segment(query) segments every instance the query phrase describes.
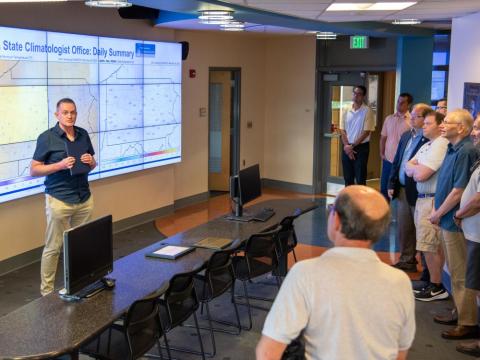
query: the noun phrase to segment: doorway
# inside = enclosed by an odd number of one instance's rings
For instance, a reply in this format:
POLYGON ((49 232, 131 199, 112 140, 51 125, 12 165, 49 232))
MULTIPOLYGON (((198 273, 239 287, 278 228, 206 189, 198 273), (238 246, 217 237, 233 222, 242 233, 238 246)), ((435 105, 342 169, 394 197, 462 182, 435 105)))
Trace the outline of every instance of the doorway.
MULTIPOLYGON (((392 111, 392 106, 384 106, 383 95, 384 90, 389 94, 395 93, 395 82, 384 82, 385 77, 383 73, 352 71, 350 72, 328 73, 320 73, 317 79, 318 110, 315 129, 314 180, 315 192, 336 195, 344 186, 342 163, 343 146, 338 128, 343 108, 352 106, 352 93, 355 85, 364 85, 367 89, 366 103, 372 108, 376 121, 376 127, 370 138, 370 150, 367 174, 367 185, 379 189, 379 180, 381 173, 381 159, 378 149, 385 110, 392 111)), ((387 79, 392 79, 390 74, 387 79)), ((385 95, 386 99, 391 97, 385 95)))
POLYGON ((239 169, 240 150, 239 146, 240 142, 240 77, 241 73, 239 68, 210 68, 209 73, 209 144, 208 185, 210 192, 225 192, 229 190, 229 179, 232 174, 236 174, 239 169))

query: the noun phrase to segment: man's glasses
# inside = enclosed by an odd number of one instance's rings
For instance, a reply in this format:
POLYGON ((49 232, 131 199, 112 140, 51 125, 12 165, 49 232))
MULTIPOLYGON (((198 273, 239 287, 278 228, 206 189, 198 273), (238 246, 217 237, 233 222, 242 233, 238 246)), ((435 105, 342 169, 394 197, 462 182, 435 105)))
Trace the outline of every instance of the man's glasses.
POLYGON ((66 116, 70 115, 75 116, 77 115, 77 111, 63 111, 62 110, 61 115, 66 116))
POLYGON ((443 121, 444 126, 445 125, 452 125, 452 124, 456 125, 461 124, 461 122, 449 121, 448 122, 445 118, 443 121))
POLYGON ((327 208, 327 213, 328 215, 335 211, 335 204, 333 203, 329 204, 328 203, 326 210, 327 208))

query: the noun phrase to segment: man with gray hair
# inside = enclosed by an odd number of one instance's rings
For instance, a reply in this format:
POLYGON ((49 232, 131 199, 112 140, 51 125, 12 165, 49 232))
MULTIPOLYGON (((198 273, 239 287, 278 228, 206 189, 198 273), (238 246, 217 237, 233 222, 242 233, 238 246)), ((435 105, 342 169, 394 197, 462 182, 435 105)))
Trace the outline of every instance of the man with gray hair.
POLYGON ((442 234, 446 261, 451 276, 452 292, 458 315, 457 322, 451 314, 444 316, 438 315, 434 317, 434 321, 441 324, 458 324, 455 328, 442 332, 442 337, 448 339, 465 339, 478 337, 477 316, 477 308, 474 290, 465 288, 466 259, 467 253, 465 237, 460 228, 455 224, 454 215, 459 208, 460 200, 469 180, 471 173, 471 168, 479 155, 470 138, 473 125, 473 119, 469 112, 463 109, 458 109, 448 113, 441 127, 441 133, 449 142, 447 152, 439 171, 434 206, 430 218, 431 223, 440 226, 442 234))
POLYGON ((356 359, 404 359, 415 335, 414 302, 410 280, 406 274, 382 262, 370 247, 386 232, 390 222, 390 212, 388 203, 378 191, 359 185, 352 185, 342 190, 334 203, 329 206, 327 234, 334 246, 319 257, 297 263, 288 274, 266 319, 261 338, 256 350, 257 360, 280 360, 287 345, 301 334, 305 342, 306 359, 327 359, 331 360, 356 359))

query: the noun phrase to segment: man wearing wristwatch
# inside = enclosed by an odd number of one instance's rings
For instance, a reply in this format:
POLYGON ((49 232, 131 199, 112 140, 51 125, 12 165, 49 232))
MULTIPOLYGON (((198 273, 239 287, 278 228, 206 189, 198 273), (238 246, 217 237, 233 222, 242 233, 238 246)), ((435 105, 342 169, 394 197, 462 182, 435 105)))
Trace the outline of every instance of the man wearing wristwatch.
MULTIPOLYGON (((479 334, 478 328, 477 309, 475 292, 465 287, 465 278, 467 253, 465 237, 461 230, 455 223, 453 217, 459 208, 461 197, 469 181, 472 166, 478 158, 478 153, 469 136, 473 127, 473 119, 469 112, 463 109, 458 109, 448 113, 441 127, 441 133, 449 142, 446 155, 438 174, 438 179, 436 191, 434 208, 430 216, 431 223, 440 226, 442 234, 446 261, 450 272, 453 296, 458 315, 457 326, 441 333, 442 337, 448 339, 458 339, 477 338, 479 334)), ((454 319, 444 316, 438 315, 433 318, 436 323, 447 324, 452 323, 454 319)))
MULTIPOLYGON (((480 289, 480 188, 480 158, 472 167, 473 172, 462 196, 459 209, 454 216, 455 223, 462 228, 465 237, 467 241, 467 259, 465 287, 476 291, 478 296, 480 289)), ((457 351, 473 356, 480 357, 480 343, 478 339, 471 342, 461 343, 457 346, 457 351)), ((480 114, 475 120, 471 136, 477 150, 480 150, 480 114)))
POLYGON ((357 184, 362 185, 366 185, 367 171, 367 165, 369 153, 369 145, 370 135, 375 129, 375 120, 373 112, 364 102, 367 90, 363 85, 356 85, 353 90, 353 102, 352 106, 344 111, 340 119, 339 126, 343 146, 342 159, 343 175, 346 186, 357 184))

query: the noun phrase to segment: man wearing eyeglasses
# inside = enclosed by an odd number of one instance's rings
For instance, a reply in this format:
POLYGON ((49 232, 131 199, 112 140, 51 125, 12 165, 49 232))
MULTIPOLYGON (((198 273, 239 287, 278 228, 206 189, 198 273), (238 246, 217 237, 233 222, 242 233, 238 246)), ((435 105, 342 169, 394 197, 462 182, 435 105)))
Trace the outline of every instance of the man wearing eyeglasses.
POLYGON ((357 85, 353 91, 353 99, 352 107, 344 111, 340 119, 339 126, 343 146, 342 159, 342 163, 345 186, 356 184, 366 184, 367 174, 367 165, 369 153, 369 145, 370 135, 375 129, 375 120, 373 112, 364 102, 367 90, 363 85, 357 85))
POLYGON ((443 99, 438 100, 436 107, 436 111, 444 115, 448 114, 447 113, 447 99, 445 98, 441 98, 443 99))
POLYGON ((342 190, 329 210, 327 230, 328 237, 334 246, 319 257, 299 262, 289 272, 265 321, 261 339, 257 346, 256 353, 257 360, 280 360, 287 345, 301 333, 305 343, 306 359, 316 360, 325 359, 331 360, 362 359, 378 360, 391 359, 404 360, 413 341, 415 333, 414 301, 409 278, 406 274, 383 263, 371 247, 387 231, 390 221, 390 210, 387 202, 379 192, 365 186, 353 185, 342 190))
POLYGON ((76 126, 77 112, 75 102, 68 98, 63 98, 57 102, 55 115, 58 121, 56 125, 38 136, 36 147, 30 167, 30 175, 36 177, 45 176, 46 210, 47 223, 45 247, 42 254, 41 267, 41 282, 40 291, 43 296, 53 292, 56 271, 63 240, 63 231, 86 222, 90 219, 93 209, 93 200, 89 189, 88 172, 96 167, 96 162, 94 156, 94 150, 90 138, 86 130, 76 126), (67 155, 67 150, 72 143, 75 148, 82 150, 79 159, 67 155), (84 170, 72 176, 72 169, 77 161, 87 165, 84 170))
POLYGON ((459 207, 461 198, 470 178, 472 166, 479 156, 470 138, 473 123, 473 119, 469 112, 463 109, 458 109, 448 113, 441 127, 441 133, 449 142, 447 153, 438 173, 438 179, 434 205, 430 218, 431 223, 440 226, 442 234, 446 261, 450 272, 452 288, 452 293, 458 316, 457 321, 451 314, 434 316, 434 321, 443 324, 457 324, 457 326, 441 333, 442 337, 448 339, 459 339, 476 338, 479 334, 477 324, 477 308, 474 290, 465 288, 466 259, 467 254, 465 237, 460 228, 455 224, 454 216, 459 207))
MULTIPOLYGON (((454 219, 457 225, 462 228, 464 235, 467 240, 467 256, 466 287, 477 292, 477 298, 480 293, 480 192, 480 159, 477 159, 471 170, 473 171, 468 184, 462 195, 459 209, 455 214, 454 219)), ((477 339, 470 342, 461 343, 457 345, 457 351, 476 357, 480 357, 480 341, 477 339)), ((471 134, 472 139, 477 149, 480 149, 480 115, 477 115, 471 134)))
POLYGON ((397 237, 400 247, 400 257, 398 262, 392 266, 407 272, 417 272, 416 247, 416 231, 414 221, 414 212, 418 194, 415 180, 406 173, 406 164, 428 140, 423 134, 423 128, 425 115, 433 110, 426 104, 420 103, 414 106, 411 115, 411 129, 402 135, 399 143, 390 174, 388 188, 388 194, 391 199, 396 201, 397 205, 396 219, 397 223, 397 237))

